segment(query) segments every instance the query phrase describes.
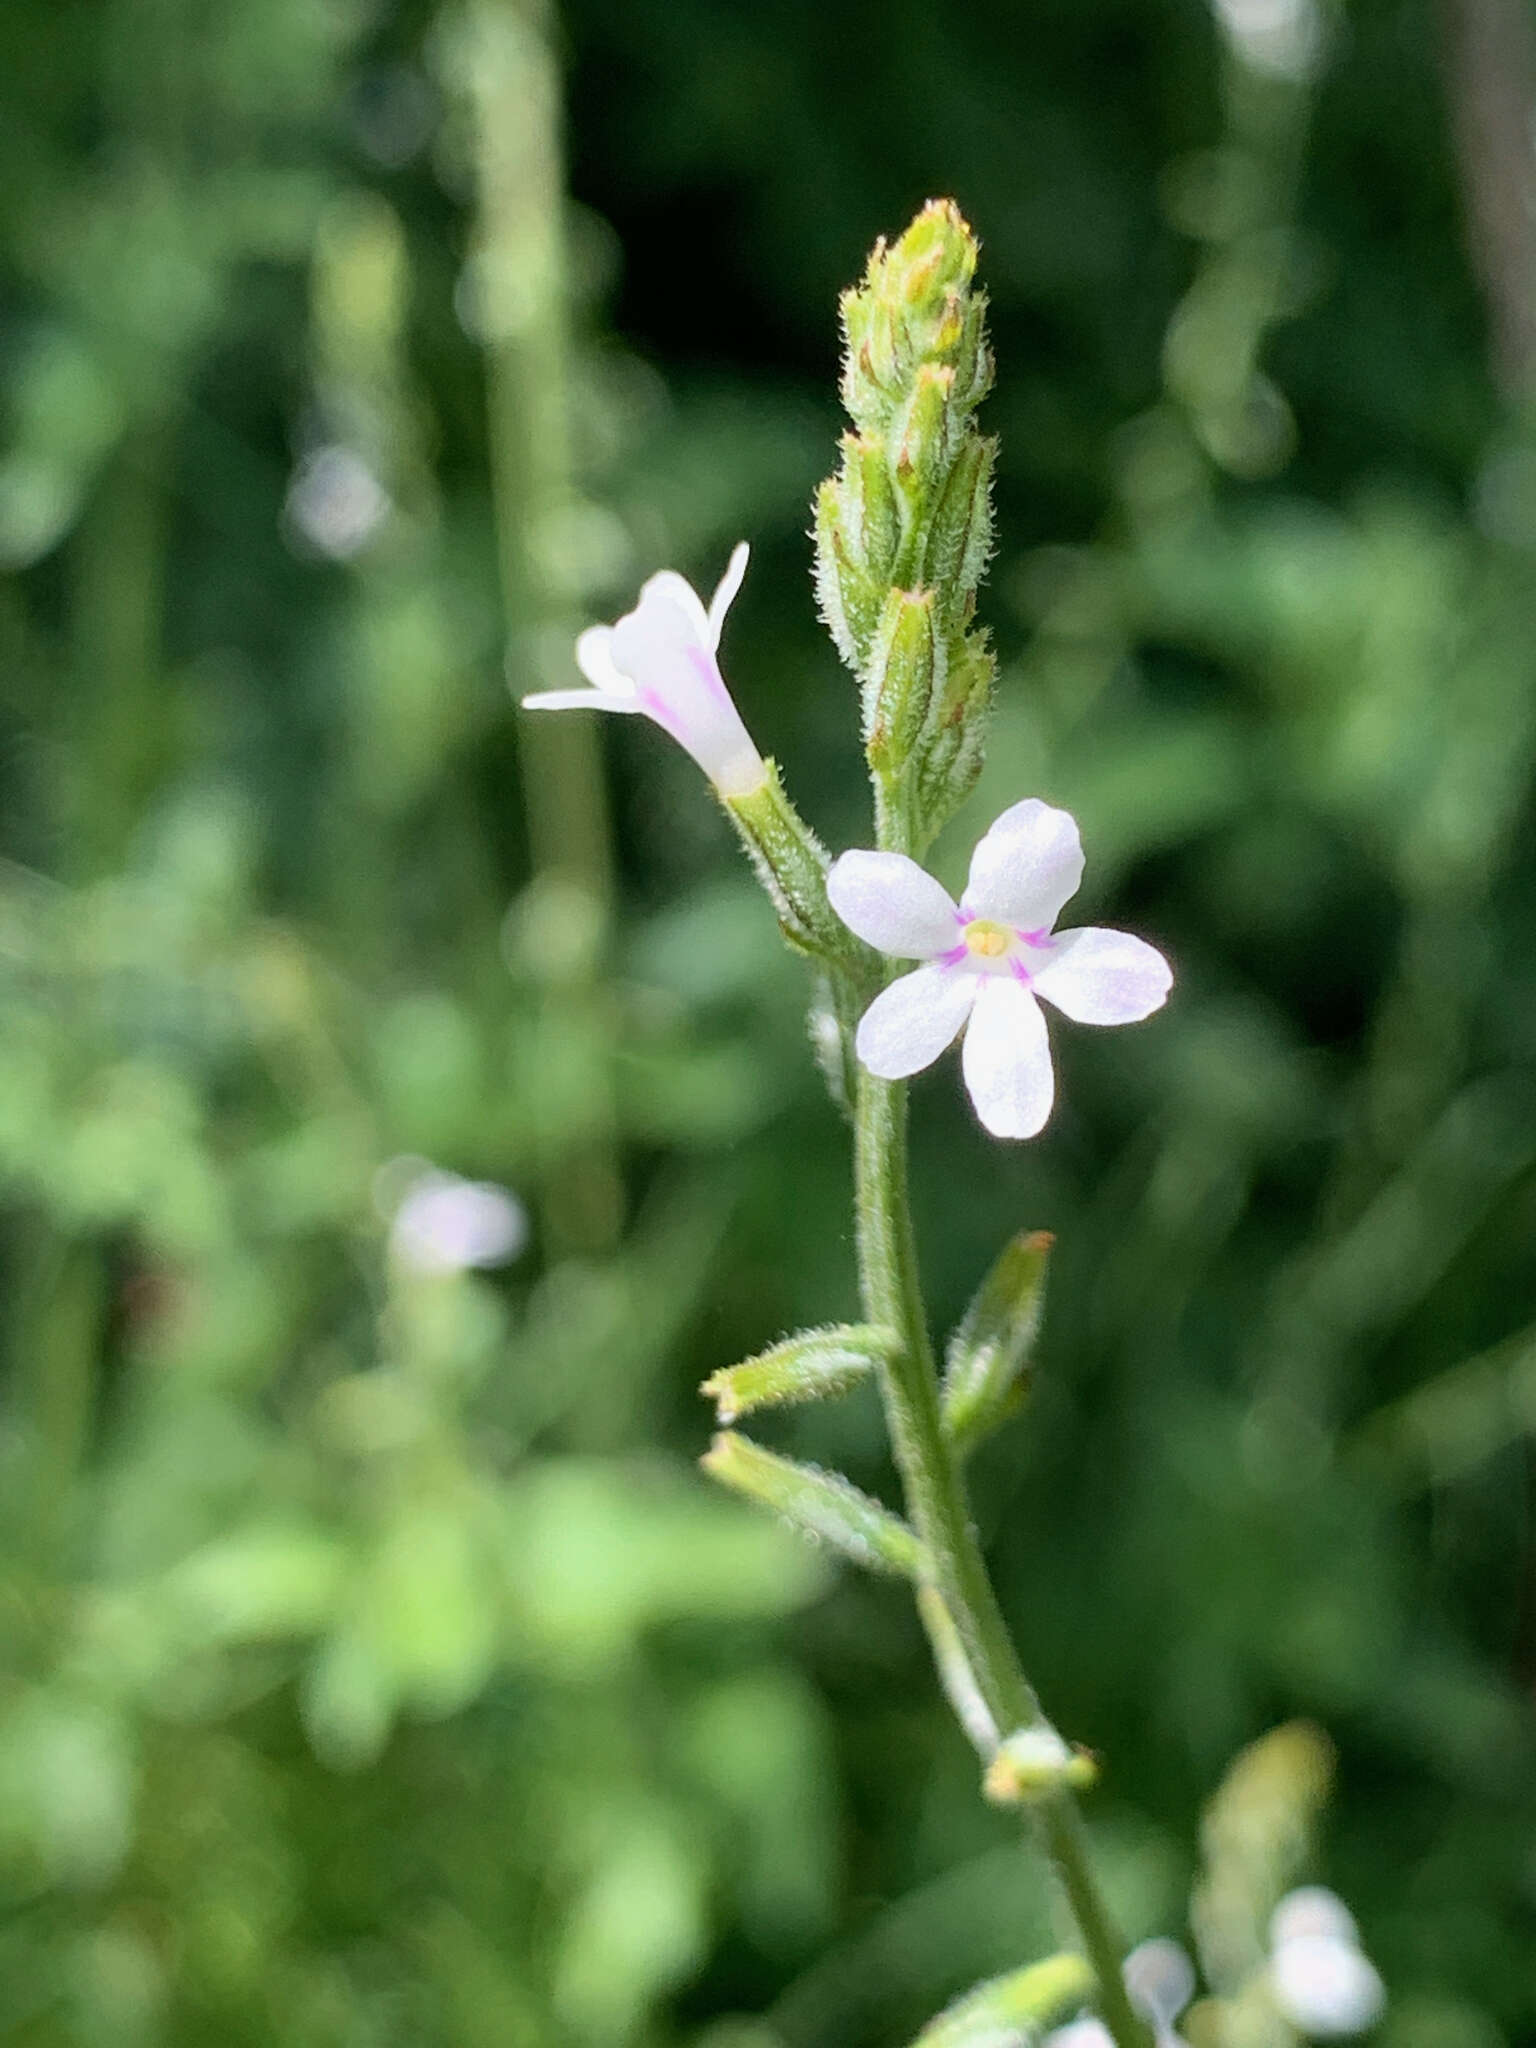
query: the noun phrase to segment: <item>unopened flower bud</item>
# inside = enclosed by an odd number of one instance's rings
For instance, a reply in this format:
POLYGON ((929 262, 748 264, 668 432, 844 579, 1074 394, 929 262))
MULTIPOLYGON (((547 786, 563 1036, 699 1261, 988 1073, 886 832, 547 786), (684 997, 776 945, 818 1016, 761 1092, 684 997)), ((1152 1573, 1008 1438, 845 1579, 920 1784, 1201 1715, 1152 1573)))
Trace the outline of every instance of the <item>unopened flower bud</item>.
POLYGON ((816 505, 817 583, 821 609, 843 658, 860 680, 867 757, 881 796, 905 809, 917 843, 926 843, 958 805, 979 771, 990 699, 990 660, 983 636, 972 630, 977 587, 990 552, 992 444, 982 440, 971 416, 992 381, 983 295, 974 289, 976 240, 953 203, 932 202, 893 245, 877 244, 862 282, 841 303, 846 346, 842 396, 859 432, 843 437, 841 470, 818 493, 816 505), (928 615, 920 621, 908 608, 921 604, 928 615))

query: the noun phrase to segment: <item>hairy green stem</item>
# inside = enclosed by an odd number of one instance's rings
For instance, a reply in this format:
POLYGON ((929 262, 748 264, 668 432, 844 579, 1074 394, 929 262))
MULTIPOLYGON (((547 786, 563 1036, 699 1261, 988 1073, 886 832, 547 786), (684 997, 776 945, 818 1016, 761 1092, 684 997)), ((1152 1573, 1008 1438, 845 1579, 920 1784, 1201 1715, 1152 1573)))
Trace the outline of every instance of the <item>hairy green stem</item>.
MULTIPOLYGON (((855 1111, 855 1206, 861 1289, 866 1318, 895 1332, 900 1345, 879 1373, 894 1455, 903 1480, 908 1516, 925 1546, 938 1590, 963 1646, 977 1690, 1001 1735, 1043 1721, 1041 1706, 1020 1665, 994 1592, 972 1520, 961 1466, 942 1430, 937 1375, 921 1287, 908 1194, 905 1084, 881 1081, 861 1069, 855 1111)), ((1037 1807, 1037 1826, 1097 1977, 1099 2009, 1119 2048, 1145 2048, 1147 2032, 1129 2002, 1121 1973, 1124 1949, 1089 1863, 1081 1820, 1070 1793, 1063 1791, 1037 1807)), ((882 818, 881 843, 888 847, 892 837, 889 816, 882 818)))

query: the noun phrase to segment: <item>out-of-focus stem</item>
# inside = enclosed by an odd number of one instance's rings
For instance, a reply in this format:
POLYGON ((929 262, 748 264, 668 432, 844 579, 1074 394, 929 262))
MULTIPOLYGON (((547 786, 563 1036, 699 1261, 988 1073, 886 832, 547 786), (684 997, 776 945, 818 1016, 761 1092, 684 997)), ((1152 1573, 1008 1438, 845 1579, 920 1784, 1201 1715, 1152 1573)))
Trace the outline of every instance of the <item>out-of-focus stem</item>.
MULTIPOLYGON (((468 0, 460 62, 473 123, 477 192, 474 304, 486 347, 491 468, 511 683, 516 695, 546 683, 569 684, 577 626, 566 553, 575 499, 571 434, 570 345, 558 71, 551 46, 552 9, 546 0, 468 0)), ((523 718, 519 727, 521 777, 534 879, 578 890, 595 943, 585 980, 589 999, 597 1002, 600 943, 609 921, 613 884, 610 822, 597 733, 590 720, 523 718)), ((554 1251, 599 1249, 618 1235, 623 1199, 610 1125, 551 1183, 545 1203, 545 1232, 554 1251)))
MULTIPOLYGON (((549 41, 552 11, 545 0, 471 0, 467 51, 478 191, 475 304, 486 335, 491 466, 512 683, 519 691, 537 686, 558 647, 558 683, 570 683, 570 645, 577 626, 557 558, 559 528, 573 501, 568 303, 558 75, 549 41)), ((534 868, 577 880, 606 910, 611 891, 610 831, 597 734, 589 720, 528 718, 519 726, 524 790, 534 868)))
POLYGON ((72 782, 64 795, 68 860, 76 872, 87 877, 120 862, 156 776, 165 727, 160 685, 165 499, 163 485, 163 429, 147 426, 127 437, 110 462, 74 541, 72 623, 76 679, 77 742, 72 751, 72 782))

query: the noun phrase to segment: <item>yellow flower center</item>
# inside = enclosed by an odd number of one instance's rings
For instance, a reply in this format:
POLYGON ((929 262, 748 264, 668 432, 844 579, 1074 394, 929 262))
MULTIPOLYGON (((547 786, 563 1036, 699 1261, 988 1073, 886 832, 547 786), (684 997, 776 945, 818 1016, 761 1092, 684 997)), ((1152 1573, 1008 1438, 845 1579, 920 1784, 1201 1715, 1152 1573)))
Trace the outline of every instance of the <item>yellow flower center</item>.
POLYGON ((964 945, 973 954, 989 959, 1000 959, 1008 952, 1012 936, 1007 927, 990 920, 976 919, 965 926, 962 935, 964 945))

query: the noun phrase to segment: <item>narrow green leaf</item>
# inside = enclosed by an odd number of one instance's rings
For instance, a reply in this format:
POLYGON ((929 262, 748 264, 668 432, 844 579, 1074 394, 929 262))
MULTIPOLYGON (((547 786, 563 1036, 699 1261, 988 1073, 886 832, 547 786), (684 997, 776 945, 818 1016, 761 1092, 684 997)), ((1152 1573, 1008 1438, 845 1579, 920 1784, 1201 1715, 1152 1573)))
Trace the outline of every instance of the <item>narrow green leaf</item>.
POLYGON ((956 2001, 927 2026, 912 2048, 1024 2048, 1040 2039, 1050 2026, 1083 2004, 1093 1994, 1094 1974, 1083 1956, 1064 1952, 1041 1962, 982 1983, 956 2001))
POLYGON ((701 1392, 716 1402, 718 1423, 729 1426, 740 1416, 762 1407, 797 1404, 835 1396, 848 1390, 893 1352, 895 1341, 891 1334, 874 1325, 836 1325, 802 1332, 734 1366, 718 1370, 702 1384, 701 1392))
POLYGON ((1029 1232, 1013 1238, 992 1266, 948 1345, 943 1393, 943 1420, 946 1433, 958 1448, 966 1452, 1015 1412, 1026 1394, 1033 1350, 1043 1311, 1046 1270, 1054 1239, 1048 1232, 1029 1232))
POLYGON ((924 1575, 924 1555, 917 1537, 905 1522, 839 1475, 778 1456, 732 1430, 719 1433, 701 1464, 720 1483, 768 1506, 814 1540, 825 1541, 862 1566, 917 1579, 924 1575))

